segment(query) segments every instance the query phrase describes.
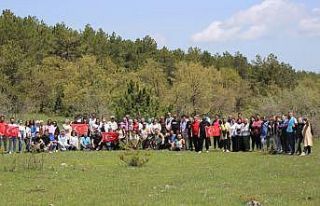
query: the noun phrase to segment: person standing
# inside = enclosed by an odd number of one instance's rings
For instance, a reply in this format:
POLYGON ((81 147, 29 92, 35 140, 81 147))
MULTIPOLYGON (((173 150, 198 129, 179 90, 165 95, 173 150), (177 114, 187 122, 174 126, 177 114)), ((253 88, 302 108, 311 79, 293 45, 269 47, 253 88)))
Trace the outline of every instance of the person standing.
POLYGON ((194 120, 192 124, 191 125, 192 137, 196 153, 197 152, 199 152, 200 136, 199 138, 200 133, 199 135, 200 129, 200 122, 199 117, 197 114, 194 118, 194 120))
MULTIPOLYGON (((16 143, 18 136, 11 136, 7 137, 9 138, 9 154, 14 153, 12 152, 16 152, 16 143)), ((9 125, 12 129, 14 127, 19 128, 19 126, 15 123, 15 119, 16 118, 12 117, 11 116, 9 125)))
POLYGON ((180 124, 179 120, 178 120, 176 115, 174 115, 172 120, 171 123, 171 130, 173 130, 173 132, 177 135, 179 133, 180 129, 180 124))
POLYGON ((169 112, 168 111, 167 116, 165 122, 165 126, 168 133, 171 129, 171 123, 173 118, 171 117, 171 113, 169 112))
POLYGON ((189 144, 187 148, 188 150, 193 151, 193 143, 194 141, 193 142, 192 130, 192 126, 191 128, 192 124, 192 120, 193 122, 192 118, 189 118, 188 116, 187 127, 188 135, 189 139, 189 143, 187 144, 189 144))
POLYGON ((304 125, 305 125, 303 120, 301 116, 300 118, 299 116, 298 121, 296 132, 297 146, 296 154, 300 155, 302 154, 302 150, 301 145, 303 141, 303 131, 304 125))
POLYGON ((222 142, 220 141, 221 135, 221 123, 222 123, 220 119, 219 120, 219 115, 217 115, 216 114, 215 119, 212 124, 212 125, 214 128, 213 136, 214 142, 214 148, 215 150, 218 146, 218 148, 222 149, 222 142))
POLYGON ((288 115, 288 125, 286 131, 288 143, 289 148, 288 146, 288 150, 289 149, 288 153, 291 155, 293 155, 295 152, 295 139, 294 130, 296 122, 296 121, 295 117, 294 117, 292 112, 289 112, 288 115))
MULTIPOLYGON (((0 134, 0 150, 3 146, 3 151, 6 152, 7 152, 7 140, 8 142, 6 135, 4 134, 0 134)), ((6 125, 5 121, 5 117, 6 116, 2 115, 0 117, 0 125, 1 123, 4 128, 5 128, 5 123, 6 125)))
POLYGON ((221 139, 223 143, 223 152, 229 152, 230 150, 230 133, 229 135, 230 127, 230 123, 226 121, 224 120, 226 119, 222 119, 221 130, 222 136, 221 134, 221 139))
POLYGON ((269 127, 269 122, 266 117, 263 117, 262 121, 263 121, 261 128, 260 139, 261 139, 262 149, 263 151, 267 151, 267 139, 269 127))
POLYGON ((249 125, 248 119, 243 119, 243 122, 241 128, 241 133, 240 142, 239 146, 241 151, 246 152, 248 152, 250 149, 250 123, 249 125))
POLYGON ((205 140, 205 146, 207 154, 209 152, 209 148, 211 145, 211 141, 210 137, 207 137, 206 134, 206 128, 210 126, 210 124, 207 119, 208 118, 204 117, 201 122, 200 125, 200 141, 198 147, 199 145, 198 152, 202 152, 203 147, 203 143, 205 140))
POLYGON ((286 132, 288 124, 288 120, 287 116, 283 115, 282 118, 282 119, 279 125, 280 137, 280 138, 282 149, 280 153, 287 153, 289 151, 287 141, 287 137, 286 132))
POLYGON ((251 151, 254 151, 255 149, 255 145, 257 150, 261 149, 261 142, 260 137, 262 122, 259 115, 256 115, 256 117, 252 124, 252 138, 251 151))
POLYGON ((186 149, 188 150, 190 146, 189 144, 190 144, 189 140, 190 140, 189 136, 188 127, 188 121, 189 121, 185 115, 184 114, 181 118, 180 128, 180 132, 182 136, 185 141, 186 149))
POLYGON ((306 118, 304 121, 305 125, 304 125, 302 133, 303 135, 304 147, 304 151, 301 155, 301 156, 310 155, 311 153, 311 149, 313 145, 313 132, 312 127, 308 119, 306 118))
POLYGON ((26 127, 21 119, 19 122, 19 127, 18 142, 18 151, 21 152, 22 152, 23 143, 25 138, 26 138, 26 127))
POLYGON ((239 150, 239 145, 241 137, 241 128, 243 127, 242 122, 242 121, 239 117, 238 119, 234 126, 234 130, 235 134, 232 142, 233 148, 233 152, 238 152, 239 150))
POLYGON ((281 121, 281 120, 279 116, 277 116, 276 115, 275 120, 273 127, 274 127, 273 129, 275 133, 274 135, 275 147, 276 153, 280 153, 282 152, 281 137, 280 139, 281 133, 280 125, 281 121))

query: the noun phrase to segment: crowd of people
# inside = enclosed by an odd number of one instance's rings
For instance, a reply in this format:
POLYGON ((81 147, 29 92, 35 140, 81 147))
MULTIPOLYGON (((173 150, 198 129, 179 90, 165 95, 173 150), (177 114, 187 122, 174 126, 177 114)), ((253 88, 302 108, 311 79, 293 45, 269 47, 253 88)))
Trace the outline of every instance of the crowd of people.
MULTIPOLYGON (((240 112, 237 117, 220 118, 217 114, 212 121, 207 115, 190 117, 186 115, 182 115, 179 119, 177 115, 166 114, 166 117, 155 118, 146 120, 143 118, 132 118, 127 114, 121 121, 117 121, 113 115, 108 119, 103 117, 99 118, 95 115, 76 117, 73 121, 65 120, 63 124, 59 125, 56 121, 48 120, 45 122, 41 120, 17 121, 12 116, 7 124, 18 127, 19 131, 17 136, 12 136, 0 135, 0 148, 5 152, 10 154, 14 152, 47 152, 51 153, 60 151, 83 150, 89 151, 94 150, 115 150, 129 147, 132 149, 143 149, 180 151, 185 150, 194 151, 200 153, 204 150, 208 152, 213 149, 225 152, 232 152, 267 151, 274 154, 307 155, 311 154, 311 150, 313 143, 313 136, 312 127, 308 119, 300 117, 296 118, 291 111, 287 115, 263 117, 255 115, 248 119, 243 117, 240 112), (88 125, 87 131, 80 135, 73 129, 75 124, 88 125), (106 132, 112 132, 117 134, 117 138, 110 141, 106 140, 102 134, 106 132), (209 134, 208 128, 212 129, 209 134)), ((0 123, 6 123, 4 115, 0 116, 0 123)))

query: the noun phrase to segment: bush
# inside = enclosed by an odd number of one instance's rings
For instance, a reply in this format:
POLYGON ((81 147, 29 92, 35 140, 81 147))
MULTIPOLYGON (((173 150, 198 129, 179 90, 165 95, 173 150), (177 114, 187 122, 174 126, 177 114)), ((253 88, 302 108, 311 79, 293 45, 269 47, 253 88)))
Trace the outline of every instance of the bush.
POLYGON ((149 158, 150 154, 145 153, 141 153, 138 151, 129 151, 122 153, 119 157, 121 161, 125 163, 127 166, 136 167, 141 167, 149 161, 149 158))

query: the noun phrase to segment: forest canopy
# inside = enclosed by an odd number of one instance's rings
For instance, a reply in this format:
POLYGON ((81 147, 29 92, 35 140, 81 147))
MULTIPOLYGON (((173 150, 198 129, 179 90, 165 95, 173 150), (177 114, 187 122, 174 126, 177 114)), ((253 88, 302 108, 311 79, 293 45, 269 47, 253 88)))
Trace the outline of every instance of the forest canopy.
POLYGON ((4 10, 0 18, 0 86, 1 112, 9 115, 21 113, 52 113, 68 116, 73 116, 80 113, 114 114, 119 117, 125 114, 129 114, 133 116, 140 115, 147 117, 159 116, 169 111, 179 114, 220 114, 225 115, 240 112, 248 115, 256 113, 267 115, 285 113, 292 109, 299 114, 314 118, 320 113, 320 74, 303 71, 295 71, 290 64, 282 62, 273 54, 263 57, 257 55, 255 59, 251 61, 239 52, 233 54, 226 52, 220 54, 202 50, 198 48, 190 48, 186 51, 179 49, 171 50, 165 47, 159 48, 156 41, 149 36, 133 40, 124 39, 115 33, 107 33, 101 29, 95 30, 88 24, 81 30, 75 30, 62 23, 58 23, 52 26, 32 16, 22 18, 17 16, 9 10, 4 10))

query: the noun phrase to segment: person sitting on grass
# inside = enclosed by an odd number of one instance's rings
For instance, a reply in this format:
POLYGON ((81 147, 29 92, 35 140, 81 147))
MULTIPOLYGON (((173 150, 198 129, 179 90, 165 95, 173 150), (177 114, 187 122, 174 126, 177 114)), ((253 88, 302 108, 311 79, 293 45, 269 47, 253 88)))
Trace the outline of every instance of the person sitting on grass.
POLYGON ((32 151, 37 152, 43 152, 45 147, 45 144, 41 137, 39 132, 37 132, 36 131, 35 136, 32 140, 31 146, 32 150, 32 151))
POLYGON ((61 130, 60 134, 58 136, 58 144, 59 148, 61 151, 65 151, 69 149, 68 138, 66 135, 65 130, 61 130))
POLYGON ((58 152, 58 142, 54 135, 52 135, 49 131, 49 136, 50 144, 49 142, 48 146, 49 153, 55 152, 58 152))
POLYGON ((132 149, 138 149, 140 141, 140 137, 138 133, 138 131, 134 130, 133 130, 129 132, 129 144, 132 149))
POLYGON ((163 134, 162 134, 158 128, 157 130, 156 128, 154 137, 155 145, 155 149, 164 149, 165 147, 165 138, 163 134))
POLYGON ((183 139, 181 134, 178 134, 177 137, 175 145, 175 151, 180 151, 185 149, 185 140, 183 139))
POLYGON ((82 136, 80 140, 80 149, 83 150, 91 150, 92 148, 91 140, 89 136, 86 134, 82 135, 82 136))
POLYGON ((76 132, 73 130, 71 133, 71 135, 69 141, 69 150, 78 150, 79 148, 79 139, 76 132))
POLYGON ((44 144, 44 151, 48 151, 50 146, 50 139, 48 130, 46 130, 48 129, 44 130, 44 133, 41 137, 42 140, 44 144))
POLYGON ((98 127, 94 126, 93 127, 93 132, 91 134, 91 138, 90 136, 91 140, 93 149, 99 151, 97 150, 101 150, 100 149, 99 143, 101 142, 101 136, 98 130, 98 127))
POLYGON ((169 150, 174 151, 175 149, 176 141, 177 137, 173 130, 170 130, 169 134, 168 141, 169 150))

